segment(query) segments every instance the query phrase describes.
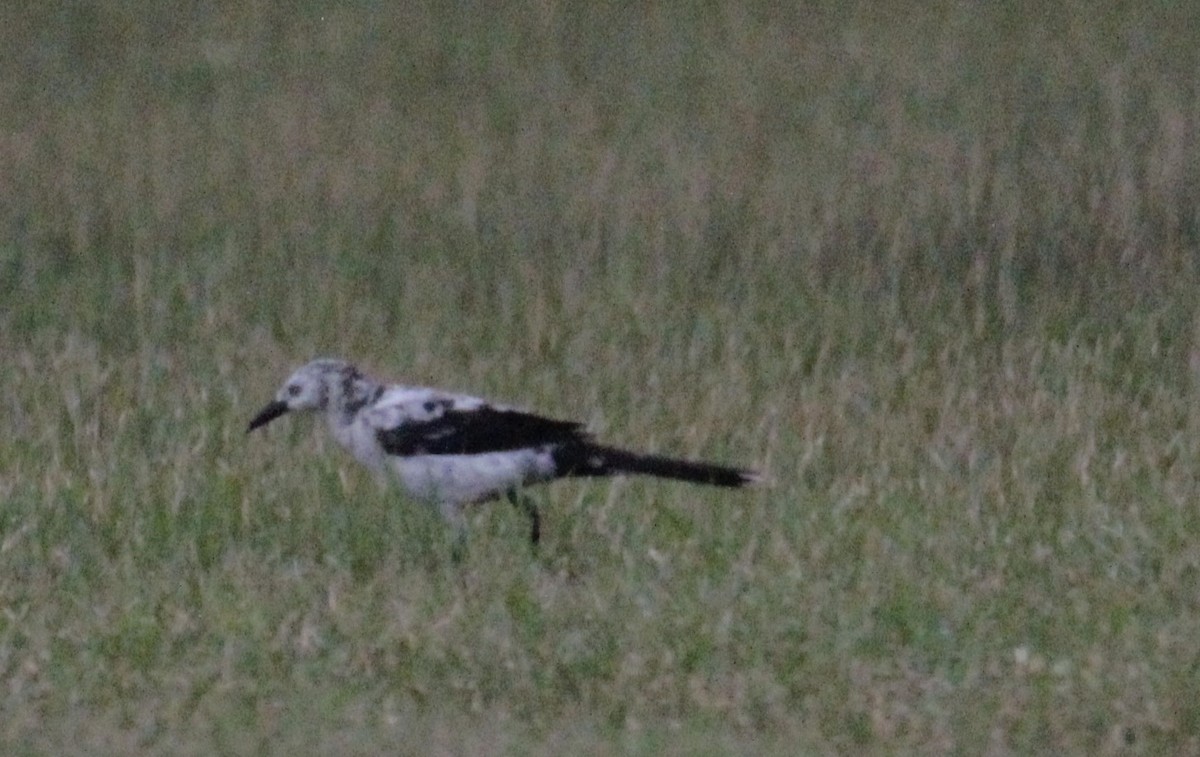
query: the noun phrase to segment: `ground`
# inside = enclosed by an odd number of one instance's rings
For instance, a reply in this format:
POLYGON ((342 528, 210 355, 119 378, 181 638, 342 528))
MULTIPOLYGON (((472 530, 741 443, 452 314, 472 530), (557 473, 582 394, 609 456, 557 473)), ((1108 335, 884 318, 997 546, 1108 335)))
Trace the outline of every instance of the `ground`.
POLYGON ((468 10, 435 4, 13 4, 0 12, 0 373, 0 743, 5 753, 324 754, 1009 753, 1179 754, 1200 752, 1200 514, 1200 312, 1197 308, 1200 207, 1200 16, 1187 3, 1125 7, 947 2, 819 7, 520 3, 468 10), (764 469, 770 485, 739 492, 640 479, 559 483, 533 491, 544 515, 541 550, 528 549, 525 520, 507 504, 478 510, 463 559, 437 515, 379 486, 313 424, 288 419, 247 438, 245 424, 292 368, 317 356, 347 357, 381 378, 447 387, 589 424, 606 442, 764 469))

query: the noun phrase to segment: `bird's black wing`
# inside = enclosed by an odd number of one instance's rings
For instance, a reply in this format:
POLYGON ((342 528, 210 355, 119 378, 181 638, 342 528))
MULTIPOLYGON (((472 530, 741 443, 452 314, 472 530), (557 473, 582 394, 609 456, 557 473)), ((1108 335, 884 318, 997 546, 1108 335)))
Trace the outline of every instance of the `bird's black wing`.
POLYGON ((584 441, 589 438, 581 423, 557 420, 515 410, 503 410, 485 406, 462 410, 447 409, 436 417, 426 420, 409 419, 391 428, 377 430, 377 437, 386 453, 397 456, 477 454, 584 441))

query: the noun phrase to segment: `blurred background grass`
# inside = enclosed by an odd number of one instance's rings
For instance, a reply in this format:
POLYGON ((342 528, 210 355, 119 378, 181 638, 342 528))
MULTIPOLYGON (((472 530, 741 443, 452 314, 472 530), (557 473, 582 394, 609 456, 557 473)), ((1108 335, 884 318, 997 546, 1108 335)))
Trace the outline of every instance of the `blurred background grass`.
POLYGON ((1200 552, 1196 500, 1198 335, 1196 254, 1200 223, 1198 12, 1187 4, 972 2, 817 4, 407 4, 58 2, 0 7, 0 396, 9 433, 0 447, 0 655, 7 743, 31 753, 90 743, 108 751, 376 751, 419 742, 435 751, 901 751, 1166 753, 1196 750, 1200 552), (767 467, 776 485, 745 497, 643 482, 554 487, 541 496, 550 532, 541 557, 523 550, 520 520, 503 509, 482 514, 467 565, 449 566, 437 520, 380 492, 302 424, 245 441, 243 424, 291 367, 321 353, 349 357, 382 376, 470 390, 588 422, 613 441, 767 467))

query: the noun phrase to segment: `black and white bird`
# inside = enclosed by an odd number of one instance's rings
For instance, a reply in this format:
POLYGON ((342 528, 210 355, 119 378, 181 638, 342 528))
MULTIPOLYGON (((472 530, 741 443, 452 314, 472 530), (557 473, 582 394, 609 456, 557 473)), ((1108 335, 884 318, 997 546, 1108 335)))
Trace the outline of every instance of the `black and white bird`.
POLYGON ((532 520, 531 538, 536 545, 541 533, 537 509, 517 491, 527 485, 564 477, 639 474, 726 487, 739 487, 758 481, 760 476, 749 470, 633 452, 596 443, 580 423, 549 418, 490 403, 480 398, 423 387, 383 384, 362 373, 353 364, 337 359, 316 359, 293 372, 275 396, 249 423, 247 434, 290 411, 322 411, 337 442, 382 479, 392 472, 412 497, 436 505, 443 517, 461 531, 465 524, 464 506, 505 496, 523 508, 532 520))

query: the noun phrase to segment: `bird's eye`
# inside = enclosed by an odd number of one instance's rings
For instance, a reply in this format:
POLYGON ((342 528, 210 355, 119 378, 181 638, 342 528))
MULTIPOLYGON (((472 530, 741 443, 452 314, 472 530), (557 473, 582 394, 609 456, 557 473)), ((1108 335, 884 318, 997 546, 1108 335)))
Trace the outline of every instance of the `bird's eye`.
POLYGON ((294 397, 298 396, 301 391, 301 386, 294 384, 288 386, 286 391, 289 396, 294 397))

